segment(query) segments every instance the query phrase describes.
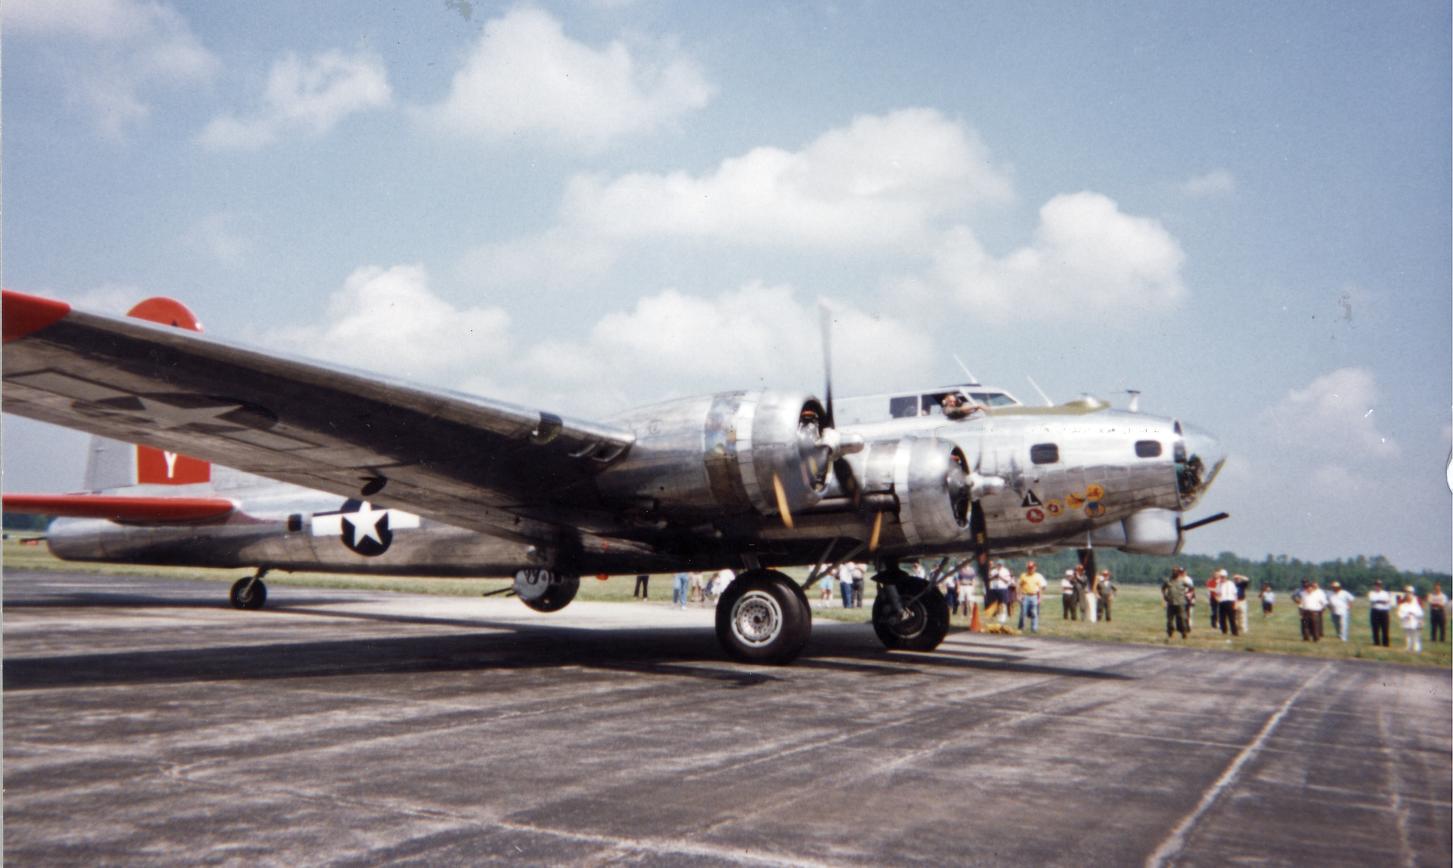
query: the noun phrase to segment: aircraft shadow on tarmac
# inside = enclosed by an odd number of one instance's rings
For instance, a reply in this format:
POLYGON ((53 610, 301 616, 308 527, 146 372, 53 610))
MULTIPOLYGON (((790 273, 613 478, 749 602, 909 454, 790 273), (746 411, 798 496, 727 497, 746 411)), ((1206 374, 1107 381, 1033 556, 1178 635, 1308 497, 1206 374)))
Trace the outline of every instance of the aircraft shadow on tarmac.
MULTIPOLYGON (((4 690, 9 691, 171 682, 300 679, 412 674, 443 671, 546 670, 567 666, 597 670, 707 679, 740 688, 781 681, 785 670, 736 664, 724 659, 711 628, 696 627, 590 628, 356 612, 314 608, 336 597, 292 598, 271 613, 372 623, 455 628, 484 631, 465 635, 387 636, 136 651, 117 651, 43 657, 13 657, 5 662, 4 690)), ((954 641, 931 654, 886 653, 866 625, 817 631, 795 668, 849 671, 881 677, 900 677, 948 669, 1006 671, 1099 679, 1128 679, 1121 673, 1029 662, 1011 646, 987 650, 989 643, 954 641)), ((181 597, 86 592, 28 600, 7 600, 5 608, 121 608, 181 608, 217 608, 217 603, 181 597)))

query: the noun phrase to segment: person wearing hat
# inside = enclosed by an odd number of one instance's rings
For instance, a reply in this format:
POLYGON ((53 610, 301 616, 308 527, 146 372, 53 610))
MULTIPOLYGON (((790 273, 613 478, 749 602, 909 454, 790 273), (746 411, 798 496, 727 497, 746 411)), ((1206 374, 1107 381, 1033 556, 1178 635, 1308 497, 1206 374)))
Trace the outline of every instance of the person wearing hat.
POLYGON ((1239 574, 1232 574, 1230 579, 1237 589, 1236 614, 1236 622, 1241 634, 1246 636, 1249 632, 1249 621, 1247 613, 1248 599, 1248 593, 1250 582, 1249 577, 1239 574))
POLYGON ((1331 592, 1328 596, 1328 605, 1331 612, 1334 628, 1342 642, 1348 641, 1348 637, 1350 618, 1350 607, 1355 598, 1352 594, 1343 589, 1338 581, 1334 581, 1330 584, 1331 592))
POLYGON ((1372 640, 1375 646, 1388 647, 1390 643, 1389 636, 1390 613, 1393 605, 1391 594, 1385 590, 1381 580, 1375 580, 1372 589, 1368 594, 1372 640))
POLYGON ((1211 604, 1217 611, 1216 620, 1223 635, 1228 632, 1239 637, 1240 631, 1235 612, 1237 593, 1236 585, 1229 579, 1227 571, 1223 569, 1213 572, 1211 579, 1215 583, 1212 587, 1208 581, 1211 604))
POLYGON ((1193 585, 1184 568, 1176 566, 1169 578, 1162 583, 1162 593, 1166 608, 1166 624, 1167 640, 1171 638, 1174 631, 1178 630, 1183 639, 1187 638, 1189 630, 1188 600, 1193 592, 1193 585))
POLYGON ((1075 594, 1074 573, 1073 569, 1066 569, 1062 578, 1061 585, 1063 611, 1061 620, 1078 620, 1078 612, 1075 594))
POLYGON ((1040 603, 1043 591, 1047 585, 1047 580, 1038 572, 1036 562, 1029 561, 1024 572, 1018 578, 1018 587, 1021 603, 1018 625, 1018 629, 1023 630, 1027 617, 1029 621, 1031 632, 1037 633, 1040 615, 1040 603))
POLYGON ((1422 649, 1421 633, 1424 616, 1424 611, 1419 601, 1414 587, 1410 585, 1406 587, 1397 607, 1397 615, 1405 636, 1405 650, 1415 653, 1420 654, 1422 649))
POLYGON ((1111 622, 1111 608, 1116 589, 1111 577, 1111 571, 1107 568, 1100 571, 1096 583, 1096 591, 1099 597, 1101 618, 1107 622, 1111 622))

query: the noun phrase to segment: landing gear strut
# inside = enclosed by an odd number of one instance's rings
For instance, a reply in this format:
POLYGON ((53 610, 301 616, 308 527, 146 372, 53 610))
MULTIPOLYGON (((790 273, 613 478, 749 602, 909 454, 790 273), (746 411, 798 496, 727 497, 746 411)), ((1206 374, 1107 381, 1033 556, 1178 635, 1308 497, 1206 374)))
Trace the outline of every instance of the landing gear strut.
POLYGON ((237 580, 232 586, 230 592, 230 599, 233 607, 242 610, 257 610, 263 608, 267 597, 267 589, 262 580, 268 569, 260 568, 255 575, 237 580))
POLYGON ((716 632, 719 641, 730 657, 743 662, 777 664, 787 664, 799 655, 807 643, 811 630, 811 613, 805 594, 787 575, 776 571, 761 569, 746 572, 738 576, 721 595, 716 608, 716 632))
POLYGON ((947 603, 942 593, 923 579, 913 577, 900 570, 889 570, 874 576, 874 581, 880 582, 880 591, 875 600, 872 613, 873 627, 880 640, 887 649, 924 652, 935 650, 947 635, 950 619, 947 603))

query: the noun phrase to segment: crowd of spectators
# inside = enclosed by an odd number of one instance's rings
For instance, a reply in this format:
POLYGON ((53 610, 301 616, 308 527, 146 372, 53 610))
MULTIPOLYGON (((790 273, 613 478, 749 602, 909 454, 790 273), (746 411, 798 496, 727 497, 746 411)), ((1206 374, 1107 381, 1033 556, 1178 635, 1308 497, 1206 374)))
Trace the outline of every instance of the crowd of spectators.
MULTIPOLYGON (((1447 643, 1448 597, 1438 583, 1422 598, 1411 584, 1398 593, 1390 592, 1377 580, 1363 599, 1333 580, 1325 590, 1315 580, 1305 579, 1289 596, 1297 609, 1302 640, 1315 643, 1327 636, 1327 616, 1336 639, 1347 643, 1352 635, 1355 604, 1365 598, 1372 645, 1389 648, 1392 620, 1400 625, 1407 652, 1421 653, 1425 624, 1432 642, 1447 643)), ((1007 561, 991 560, 984 580, 970 560, 936 578, 951 613, 1007 627, 1017 610, 1017 630, 1039 633, 1043 598, 1050 584, 1031 559, 1017 578, 1007 561)), ((1111 622, 1117 588, 1108 568, 1091 575, 1082 563, 1064 571, 1059 583, 1062 621, 1111 622)), ((1248 635, 1252 623, 1248 615, 1251 579, 1218 568, 1206 579, 1204 591, 1209 629, 1233 636, 1248 635)), ((1165 607, 1167 639, 1192 634, 1200 589, 1184 567, 1177 566, 1160 586, 1165 607)), ((844 563, 822 578, 819 589, 820 604, 831 605, 835 592, 844 608, 862 608, 868 569, 866 564, 844 563)), ((726 568, 713 574, 683 571, 674 575, 673 604, 683 608, 691 603, 714 604, 735 576, 726 568)), ((1258 593, 1263 620, 1274 616, 1278 593, 1265 582, 1258 593)), ((928 578, 921 564, 914 562, 906 565, 913 576, 928 578)), ((646 599, 646 576, 638 577, 635 596, 646 599)))
MULTIPOLYGON (((1384 589, 1382 581, 1375 581, 1366 598, 1372 644, 1383 647, 1390 646, 1390 625, 1394 616, 1403 630, 1406 651, 1421 653, 1425 618, 1430 628, 1430 641, 1446 642, 1448 598, 1438 583, 1422 600, 1413 586, 1407 586, 1396 595, 1384 589)), ((1298 611, 1302 641, 1319 643, 1326 633, 1326 619, 1329 613, 1337 640, 1348 642, 1351 634, 1354 605, 1358 598, 1334 579, 1325 590, 1313 579, 1306 579, 1289 595, 1298 611)), ((1247 601, 1250 580, 1244 575, 1230 575, 1223 569, 1213 571, 1206 581, 1210 629, 1238 636, 1248 632, 1247 601)), ((1161 586, 1166 609, 1166 634, 1168 639, 1178 632, 1185 639, 1192 630, 1197 587, 1183 567, 1176 567, 1161 586)), ((1263 584, 1260 593, 1263 619, 1273 615, 1277 593, 1271 586, 1263 584)))

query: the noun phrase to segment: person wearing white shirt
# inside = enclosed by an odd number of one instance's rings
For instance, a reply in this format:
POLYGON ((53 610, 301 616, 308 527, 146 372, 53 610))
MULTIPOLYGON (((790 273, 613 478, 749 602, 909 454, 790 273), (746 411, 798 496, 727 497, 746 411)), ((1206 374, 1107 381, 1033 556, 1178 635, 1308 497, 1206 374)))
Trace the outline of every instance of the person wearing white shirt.
POLYGON ((1276 593, 1268 584, 1263 584, 1260 596, 1262 603, 1262 610, 1264 618, 1273 614, 1276 597, 1276 593))
POLYGON ((1302 641, 1319 642, 1323 632, 1323 613, 1327 606, 1327 595, 1311 580, 1304 580, 1301 596, 1298 603, 1301 619, 1302 641))
POLYGON ((1328 602, 1335 630, 1342 642, 1348 641, 1348 636, 1350 617, 1350 607, 1355 598, 1352 594, 1342 588, 1339 582, 1333 581, 1330 586, 1332 591, 1328 596, 1328 602))
POLYGON ((1211 593, 1213 598, 1212 604, 1218 609, 1217 618, 1221 632, 1239 636, 1240 632, 1235 611, 1237 596, 1237 589, 1225 570, 1220 570, 1212 575, 1217 581, 1211 593))
POLYGON ((1062 620, 1078 620, 1078 614, 1075 584, 1073 578, 1073 570, 1066 570, 1061 581, 1062 601, 1063 611, 1062 620))
POLYGON ((995 562, 990 570, 988 585, 990 598, 989 609, 993 611, 996 621, 1001 624, 1006 623, 1009 616, 1010 602, 1009 590, 1013 579, 1012 573, 1000 562, 995 562))
POLYGON ((1368 594, 1372 640, 1375 646, 1389 647, 1389 634, 1390 614, 1392 607, 1392 598, 1390 593, 1384 590, 1382 581, 1374 581, 1372 590, 1368 594))
POLYGON ((1397 608, 1397 616, 1404 632, 1405 642, 1405 650, 1420 654, 1422 649, 1421 634, 1424 612, 1416 595, 1415 589, 1411 586, 1407 586, 1397 608))
POLYGON ((719 571, 712 581, 710 589, 711 596, 715 599, 719 599, 722 594, 734 579, 735 575, 733 570, 726 568, 719 571))

